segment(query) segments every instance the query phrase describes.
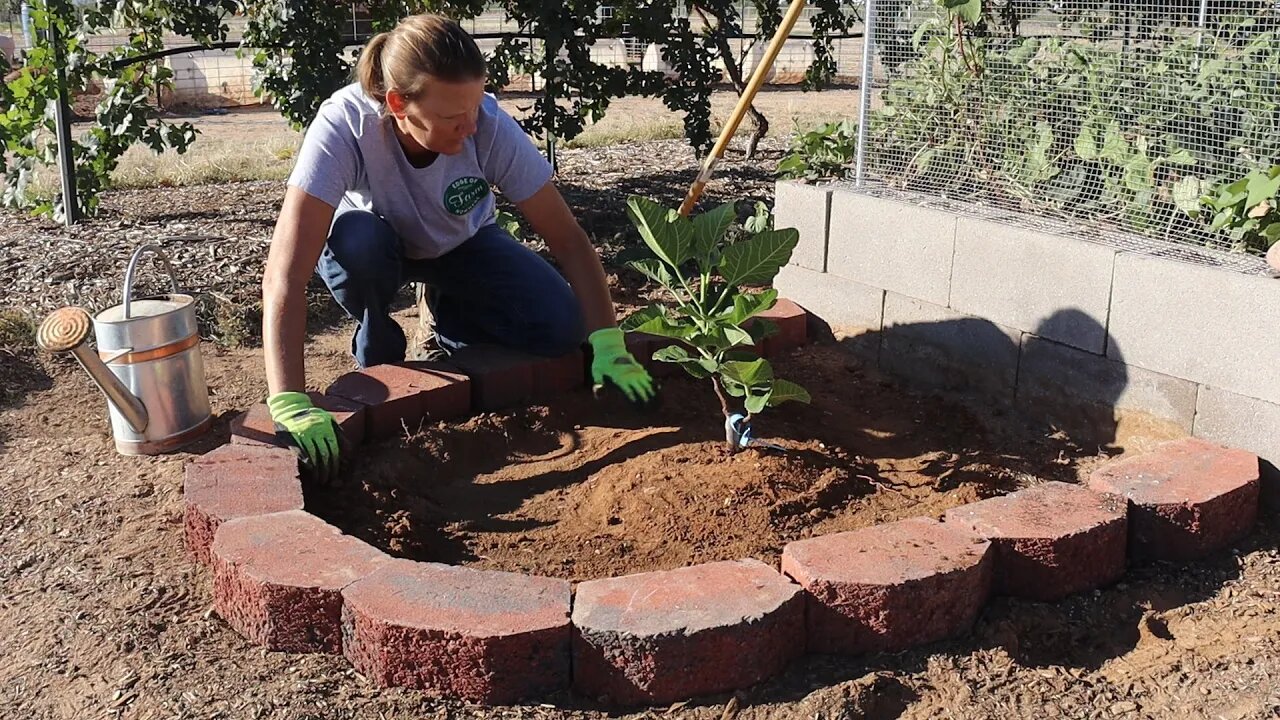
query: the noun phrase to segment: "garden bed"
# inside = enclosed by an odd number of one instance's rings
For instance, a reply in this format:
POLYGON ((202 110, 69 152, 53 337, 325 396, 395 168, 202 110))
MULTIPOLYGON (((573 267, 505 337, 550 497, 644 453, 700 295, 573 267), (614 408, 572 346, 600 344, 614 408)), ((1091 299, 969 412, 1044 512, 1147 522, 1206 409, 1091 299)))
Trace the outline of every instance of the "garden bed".
MULTIPOLYGON (((771 414, 768 435, 781 445, 730 452, 712 429, 721 418, 694 384, 674 378, 657 412, 629 412, 617 397, 593 400, 579 389, 517 411, 449 420, 467 412, 454 399, 482 407, 546 390, 547 360, 470 351, 444 364, 379 366, 339 377, 321 403, 349 403, 338 421, 365 446, 336 489, 300 479, 291 451, 260 445, 272 441, 256 408, 232 424, 233 443, 188 464, 184 488, 186 545, 212 571, 215 612, 244 637, 273 651, 341 654, 370 681, 483 704, 506 704, 571 689, 605 706, 658 705, 751 686, 778 674, 805 652, 853 655, 903 650, 964 634, 996 594, 1052 602, 1117 583, 1133 559, 1194 560, 1217 552, 1252 532, 1260 496, 1258 456, 1192 439, 1162 445, 1136 459, 1098 469, 1102 456, 1068 452, 1068 443, 1015 441, 1027 454, 999 451, 1001 435, 983 433, 979 420, 941 401, 912 402, 867 375, 836 346, 769 350, 781 370, 821 391, 813 405, 771 414)), ((581 354, 553 362, 583 372, 581 354)))
POLYGON ((788 541, 921 515, 938 516, 946 509, 1047 479, 1070 479, 1095 462, 1093 458, 1068 459, 1069 445, 1051 440, 1022 452, 1003 449, 966 410, 945 403, 903 396, 898 389, 870 378, 836 346, 812 346, 775 361, 781 374, 817 391, 812 405, 787 404, 760 419, 757 431, 786 450, 760 449, 729 454, 715 397, 708 385, 680 376, 665 379, 662 407, 645 415, 580 390, 527 409, 481 415, 466 421, 431 425, 402 438, 364 448, 360 462, 335 489, 309 487, 307 501, 314 513, 395 556, 582 580, 751 556, 771 563, 788 541))

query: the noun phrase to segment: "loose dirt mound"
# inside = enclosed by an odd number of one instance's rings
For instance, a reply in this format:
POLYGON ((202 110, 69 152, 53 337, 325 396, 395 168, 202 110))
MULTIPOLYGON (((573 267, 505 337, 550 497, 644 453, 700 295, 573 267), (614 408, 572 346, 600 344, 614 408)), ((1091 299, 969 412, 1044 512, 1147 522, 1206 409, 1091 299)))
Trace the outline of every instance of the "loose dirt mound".
POLYGON ((307 504, 336 525, 398 556, 555 576, 579 580, 752 556, 773 563, 787 541, 919 515, 938 515, 948 508, 1074 471, 1056 462, 1064 448, 1039 447, 1024 456, 990 451, 991 442, 963 409, 933 404, 914 406, 899 391, 867 383, 835 348, 811 348, 781 362, 780 372, 813 388, 815 404, 783 406, 758 420, 758 429, 786 449, 727 452, 717 402, 706 384, 682 377, 667 379, 662 409, 651 415, 636 414, 614 401, 598 401, 583 390, 544 406, 425 428, 398 442, 368 448, 338 489, 310 488, 307 504))

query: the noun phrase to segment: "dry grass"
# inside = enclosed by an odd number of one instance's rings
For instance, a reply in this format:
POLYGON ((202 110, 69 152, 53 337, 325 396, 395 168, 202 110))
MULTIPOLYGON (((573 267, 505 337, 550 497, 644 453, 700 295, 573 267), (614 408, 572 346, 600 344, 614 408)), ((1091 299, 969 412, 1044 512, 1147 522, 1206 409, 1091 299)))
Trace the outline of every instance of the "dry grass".
POLYGON ((187 152, 182 154, 171 152, 157 155, 144 148, 136 146, 127 151, 113 175, 113 182, 118 187, 129 188, 203 184, 249 180, 283 180, 290 172, 301 141, 300 134, 283 128, 278 134, 246 140, 227 135, 204 134, 195 141, 187 152))
MULTIPOLYGON (((302 136, 271 111, 260 110, 230 115, 199 117, 192 120, 201 133, 186 154, 170 152, 158 155, 138 145, 126 152, 111 179, 116 188, 139 188, 194 185, 249 180, 281 180, 289 176, 302 136)), ((665 108, 660 100, 645 98, 622 98, 612 103, 606 116, 564 146, 570 148, 589 148, 629 142, 683 138, 682 116, 665 108)), ((790 136, 798 128, 807 128, 856 114, 857 91, 833 90, 815 94, 787 90, 762 92, 756 99, 756 105, 771 120, 770 137, 790 136)), ((731 92, 717 92, 712 99, 712 128, 716 134, 731 115, 738 98, 731 92)), ((57 168, 41 168, 30 187, 37 197, 49 197, 57 190, 57 168)), ((528 98, 502 98, 502 105, 517 118, 531 102, 528 98)), ((745 119, 738 134, 749 131, 750 121, 745 119)))
POLYGON ((0 349, 12 350, 27 349, 34 347, 37 327, 35 320, 27 310, 15 309, 0 310, 0 349))

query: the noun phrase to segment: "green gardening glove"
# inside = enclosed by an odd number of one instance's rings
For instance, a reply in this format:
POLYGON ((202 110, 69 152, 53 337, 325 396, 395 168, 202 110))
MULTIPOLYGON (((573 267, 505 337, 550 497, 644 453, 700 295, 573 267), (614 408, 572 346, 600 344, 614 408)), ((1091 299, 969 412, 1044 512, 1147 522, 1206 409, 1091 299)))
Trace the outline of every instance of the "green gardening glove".
POLYGON ((314 469, 319 479, 331 483, 337 476, 339 464, 339 447, 336 422, 330 413, 313 405, 309 397, 302 392, 281 392, 268 398, 267 405, 278 433, 287 433, 302 455, 303 461, 314 469))
POLYGON ((655 399, 656 393, 651 376, 626 349, 624 334, 622 330, 616 327, 607 327, 594 332, 587 338, 593 350, 593 359, 591 367, 594 389, 598 390, 608 383, 618 388, 633 404, 646 405, 655 399))

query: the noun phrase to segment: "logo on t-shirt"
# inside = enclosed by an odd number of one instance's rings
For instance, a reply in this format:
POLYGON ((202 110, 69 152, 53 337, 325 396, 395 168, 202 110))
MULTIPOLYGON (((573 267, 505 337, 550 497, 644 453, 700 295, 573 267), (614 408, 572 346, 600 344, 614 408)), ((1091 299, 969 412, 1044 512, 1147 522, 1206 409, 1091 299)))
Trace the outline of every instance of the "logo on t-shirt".
POLYGON ((464 215, 471 211, 490 191, 488 183, 483 179, 476 177, 463 177, 455 180, 447 186, 443 198, 445 208, 454 215, 464 215))

